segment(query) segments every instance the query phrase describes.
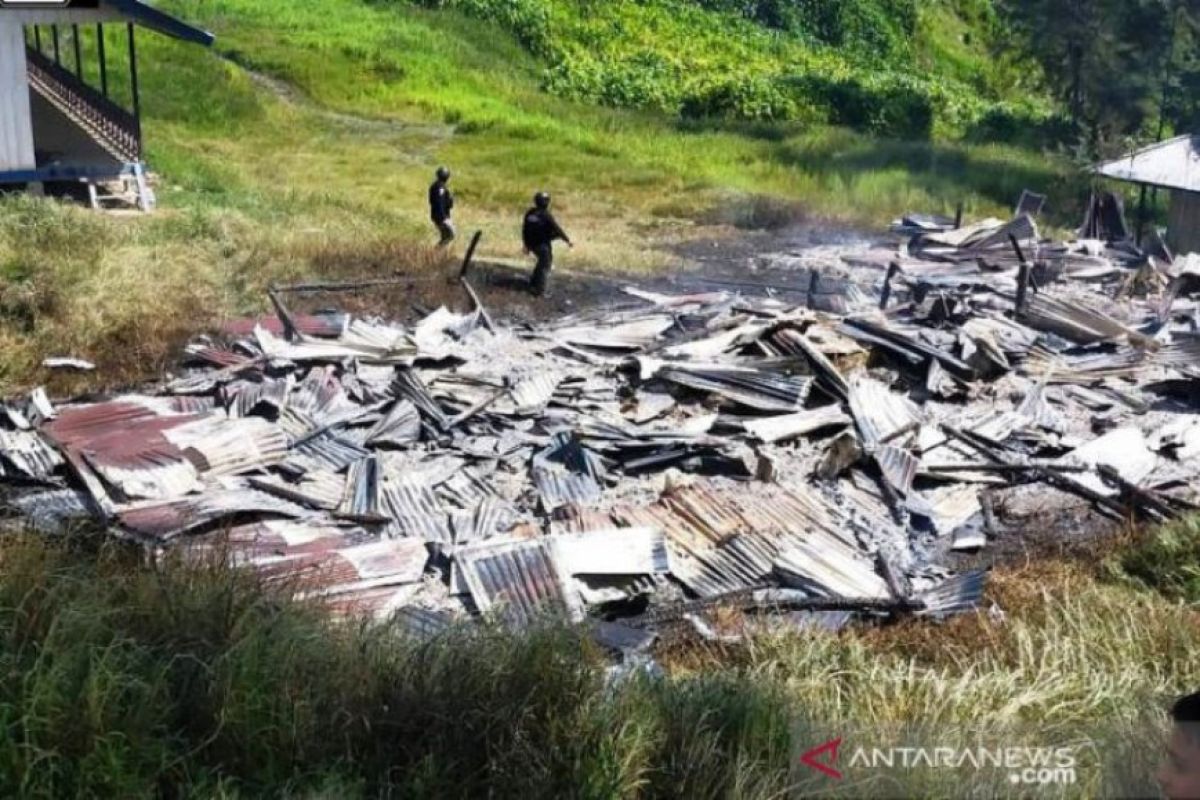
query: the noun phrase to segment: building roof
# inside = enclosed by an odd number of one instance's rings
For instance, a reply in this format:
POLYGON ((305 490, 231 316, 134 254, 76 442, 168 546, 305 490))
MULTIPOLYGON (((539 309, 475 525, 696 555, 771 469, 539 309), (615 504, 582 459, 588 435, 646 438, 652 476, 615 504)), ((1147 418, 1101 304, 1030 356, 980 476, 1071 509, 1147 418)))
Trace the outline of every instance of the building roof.
POLYGON ((1200 135, 1189 134, 1143 148, 1119 159, 1096 166, 1094 172, 1109 178, 1141 184, 1191 192, 1200 192, 1200 135))
POLYGON ((100 0, 101 5, 109 7, 134 23, 173 38, 205 46, 212 45, 215 36, 208 32, 190 25, 175 17, 138 0, 100 0))

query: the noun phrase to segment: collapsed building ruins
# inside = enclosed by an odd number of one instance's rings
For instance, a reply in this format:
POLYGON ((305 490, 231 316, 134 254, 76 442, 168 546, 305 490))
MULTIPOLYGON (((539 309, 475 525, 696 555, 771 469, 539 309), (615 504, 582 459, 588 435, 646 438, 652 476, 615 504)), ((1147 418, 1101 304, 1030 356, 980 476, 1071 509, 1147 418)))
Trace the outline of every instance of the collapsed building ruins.
POLYGON ((946 615, 978 606, 986 572, 961 565, 956 554, 983 551, 1001 531, 996 505, 1016 492, 1066 493, 1115 518, 1167 519, 1194 507, 1200 493, 1200 306, 1187 296, 1200 280, 1200 257, 1159 262, 1127 244, 1043 241, 1030 214, 958 227, 952 220, 916 215, 897 223, 907 242, 808 259, 804 302, 726 293, 670 294, 627 288, 621 304, 544 324, 504 326, 492 319, 473 293, 469 314, 441 308, 412 325, 332 313, 293 315, 275 293, 276 316, 230 322, 221 334, 189 345, 179 373, 142 391, 95 402, 54 403, 40 390, 2 406, 0 456, 8 508, 35 529, 53 534, 84 518, 155 551, 170 548, 231 559, 302 596, 320 598, 340 613, 397 617, 426 632, 476 613, 519 627, 548 612, 571 620, 624 618, 626 634, 719 602, 807 614, 946 615))

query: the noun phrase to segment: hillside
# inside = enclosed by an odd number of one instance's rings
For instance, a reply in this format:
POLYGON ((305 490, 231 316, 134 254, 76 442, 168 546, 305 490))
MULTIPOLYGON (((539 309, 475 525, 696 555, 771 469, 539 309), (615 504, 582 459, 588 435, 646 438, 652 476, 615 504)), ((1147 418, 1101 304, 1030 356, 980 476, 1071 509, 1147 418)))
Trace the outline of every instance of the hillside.
POLYGON ((893 136, 968 135, 1019 124, 1037 124, 1047 118, 1050 107, 1012 91, 1012 77, 993 65, 991 36, 995 23, 989 2, 889 0, 822 1, 791 3, 766 0, 662 0, 595 3, 574 0, 421 0, 423 5, 451 9, 504 26, 546 64, 542 85, 557 95, 618 107, 651 108, 690 118, 722 117, 749 120, 791 120, 842 125, 893 136))

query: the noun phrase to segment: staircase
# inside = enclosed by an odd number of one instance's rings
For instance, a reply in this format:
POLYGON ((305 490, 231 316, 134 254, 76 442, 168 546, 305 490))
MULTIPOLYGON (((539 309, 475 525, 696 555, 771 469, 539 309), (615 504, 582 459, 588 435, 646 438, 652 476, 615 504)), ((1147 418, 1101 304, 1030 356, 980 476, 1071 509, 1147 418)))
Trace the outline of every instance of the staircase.
POLYGON ((136 117, 81 81, 75 76, 32 48, 27 48, 27 70, 30 87, 85 132, 108 153, 121 163, 137 163, 141 160, 140 123, 136 117))

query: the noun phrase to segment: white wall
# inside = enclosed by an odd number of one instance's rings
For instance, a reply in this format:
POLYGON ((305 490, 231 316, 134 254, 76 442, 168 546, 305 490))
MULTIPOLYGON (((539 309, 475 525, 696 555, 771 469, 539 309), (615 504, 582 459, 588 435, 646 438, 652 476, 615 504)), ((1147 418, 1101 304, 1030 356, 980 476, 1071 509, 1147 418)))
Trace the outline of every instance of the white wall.
POLYGON ((34 153, 29 90, 26 69, 25 47, 22 26, 15 21, 0 16, 0 171, 10 171, 36 168, 34 153))

